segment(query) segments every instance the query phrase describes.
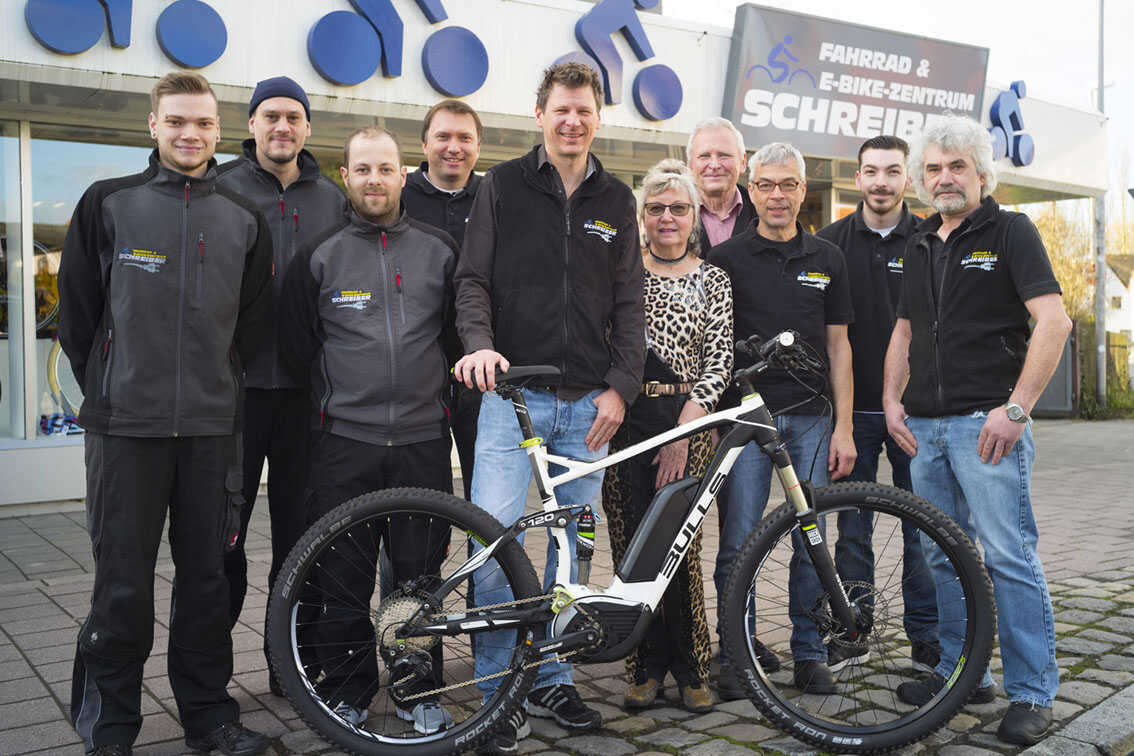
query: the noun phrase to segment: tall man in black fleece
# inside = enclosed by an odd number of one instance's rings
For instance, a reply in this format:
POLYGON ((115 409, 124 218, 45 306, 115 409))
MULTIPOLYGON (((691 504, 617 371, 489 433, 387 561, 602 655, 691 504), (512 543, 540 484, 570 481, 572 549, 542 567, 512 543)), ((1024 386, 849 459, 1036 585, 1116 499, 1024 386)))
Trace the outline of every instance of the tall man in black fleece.
MULTIPOLYGON (((492 389, 495 368, 506 370, 510 364, 556 364, 562 372, 557 384, 523 390, 532 425, 552 453, 590 460, 602 457, 628 406, 641 391, 645 356, 645 319, 642 298, 642 266, 634 196, 629 188, 605 171, 589 150, 598 128, 602 89, 599 74, 584 64, 568 63, 547 68, 537 93, 536 116, 544 141, 523 157, 495 166, 483 179, 470 216, 458 272, 458 325, 467 354, 457 363, 457 375, 471 388, 492 389)), ((480 409, 472 500, 507 526, 521 518, 532 473, 511 402, 485 392, 480 409)), ((573 683, 572 666, 557 660, 543 663, 528 699, 528 713, 555 719, 562 726, 578 730, 598 729, 602 716, 582 703, 573 683)), ((597 505, 603 476, 599 472, 558 488, 556 492, 560 506, 597 505)), ((501 671, 509 655, 485 632, 474 645, 478 677, 501 671)), ((528 726, 522 709, 507 730, 495 734, 486 749, 495 753, 514 753, 528 726)), ((508 600, 509 591, 493 575, 475 581, 477 604, 508 600)), ((568 527, 569 554, 559 555, 550 541, 545 580, 553 582, 558 558, 574 559, 574 523, 568 527)), ((487 698, 499 681, 490 678, 480 686, 487 698)))
MULTIPOLYGON (((310 134, 310 110, 306 93, 289 77, 281 76, 260 81, 249 103, 249 130, 253 137, 243 142, 243 156, 218 168, 218 183, 252 201, 268 220, 272 235, 275 303, 275 312, 279 311, 278 296, 284 273, 298 250, 343 218, 347 199, 335 183, 322 174, 314 155, 302 148, 310 134)), ((272 318, 262 346, 245 367, 243 434, 244 505, 241 517, 241 537, 235 549, 225 556, 225 569, 229 584, 229 617, 233 626, 239 618, 247 588, 247 565, 244 547, 247 527, 257 495, 265 458, 268 463, 268 503, 271 516, 272 559, 267 581, 270 589, 282 563, 301 534, 304 526, 303 498, 307 461, 309 408, 306 389, 290 377, 278 358, 278 317, 272 318)), ((272 691, 280 695, 274 676, 269 673, 272 691)))
MULTIPOLYGON (((446 99, 431 107, 423 120, 421 135, 423 151, 427 159, 418 170, 408 174, 402 198, 405 211, 410 217, 444 230, 450 234, 459 246, 463 243, 467 219, 481 180, 473 171, 479 157, 483 134, 483 127, 476 111, 462 100, 446 99)), ((477 422, 481 397, 479 393, 463 387, 456 387, 450 405, 452 430, 459 457, 465 498, 470 498, 472 481, 477 422)), ((457 359, 463 354, 458 339, 454 345, 457 359)))
MULTIPOLYGON (((354 132, 345 143, 342 175, 351 205, 351 213, 294 258, 283 285, 282 356, 296 380, 309 385, 313 404, 309 518, 313 521, 345 501, 367 492, 393 487, 420 487, 452 492, 449 429, 441 397, 447 389, 447 364, 440 339, 452 306, 452 279, 456 263, 455 243, 445 232, 411 219, 399 209, 406 173, 396 139, 386 130, 372 125, 354 132)), ((339 589, 324 594, 324 609, 316 627, 316 642, 325 676, 319 685, 338 714, 353 724, 362 723, 379 684, 373 624, 355 607, 368 604, 375 587, 374 563, 367 574, 358 560, 329 554, 321 563, 324 575, 333 575, 339 589), (350 664, 342 663, 348 654, 354 654, 350 664)), ((431 528, 420 521, 393 519, 384 537, 395 582, 436 572, 448 544, 448 529, 431 528)), ((434 700, 420 699, 398 713, 422 733, 433 733, 453 722, 434 700)), ((433 663, 439 681, 440 654, 433 663)))
POLYGON ((170 516, 169 540, 176 570, 167 664, 188 747, 232 754, 255 754, 266 748, 266 738, 239 725, 239 706, 225 691, 232 672, 232 647, 227 608, 222 552, 236 542, 242 485, 234 437, 242 364, 250 359, 270 311, 271 239, 265 220, 252 204, 217 185, 213 155, 220 135, 216 99, 206 79, 192 72, 163 76, 151 93, 150 133, 158 144, 144 173, 95 183, 85 192, 74 213, 62 251, 60 340, 85 395, 78 422, 85 428, 88 523, 96 565, 90 613, 79 633, 73 680, 71 719, 88 752, 127 754, 141 726, 140 699, 143 665, 153 645, 154 569, 167 509, 170 516))

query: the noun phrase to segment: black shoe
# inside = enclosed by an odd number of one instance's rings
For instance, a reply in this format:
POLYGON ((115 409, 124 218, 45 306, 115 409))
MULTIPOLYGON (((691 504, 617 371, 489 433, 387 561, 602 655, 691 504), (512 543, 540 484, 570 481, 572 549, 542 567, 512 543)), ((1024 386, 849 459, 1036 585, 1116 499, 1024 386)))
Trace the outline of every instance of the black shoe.
POLYGON ((837 691, 832 672, 824 662, 816 660, 802 660, 794 663, 793 680, 794 686, 804 693, 817 694, 833 694, 837 691))
POLYGON ((868 643, 864 635, 862 640, 855 642, 849 642, 838 640, 831 640, 827 646, 828 656, 827 667, 833 673, 837 673, 849 665, 865 663, 869 658, 870 652, 868 643))
POLYGON ((530 735, 531 731, 525 711, 521 705, 505 722, 487 741, 476 749, 476 753, 482 756, 506 756, 519 753, 518 742, 530 735))
POLYGON ((753 637, 753 650, 764 672, 768 674, 774 673, 780 670, 781 664, 777 655, 758 640, 757 638, 753 637))
POLYGON ((717 691, 719 698, 723 701, 739 700, 747 697, 747 693, 734 673, 731 665, 725 664, 721 668, 718 678, 717 685, 717 691))
POLYGON ((552 718, 561 726, 570 730, 583 731, 596 730, 601 727, 602 719, 600 713, 585 706, 574 685, 560 684, 541 688, 528 694, 528 712, 534 716, 552 718))
POLYGON ((911 654, 912 668, 916 671, 922 672, 928 674, 932 674, 940 659, 940 649, 934 645, 917 641, 911 641, 911 654))
POLYGON ((1052 725, 1052 708, 1037 706, 1029 702, 1019 701, 1012 702, 997 731, 997 736, 1000 740, 1010 743, 1029 746, 1038 742, 1046 733, 1052 725))
POLYGON ((222 725, 207 734, 199 736, 187 735, 185 741, 188 748, 198 752, 208 752, 215 749, 228 756, 252 756, 260 753, 266 749, 268 744, 268 738, 264 735, 248 729, 238 722, 230 722, 222 725))
POLYGON ((92 751, 85 756, 132 756, 132 746, 124 744, 110 744, 97 747, 92 751))
MULTIPOLYGON (((897 696, 899 700, 910 705, 921 706, 927 703, 943 689, 945 684, 944 677, 935 672, 919 680, 900 684, 897 689, 897 696)), ((971 692, 967 703, 980 704, 985 704, 993 702, 996 696, 995 685, 991 685, 984 687, 978 687, 971 692)))

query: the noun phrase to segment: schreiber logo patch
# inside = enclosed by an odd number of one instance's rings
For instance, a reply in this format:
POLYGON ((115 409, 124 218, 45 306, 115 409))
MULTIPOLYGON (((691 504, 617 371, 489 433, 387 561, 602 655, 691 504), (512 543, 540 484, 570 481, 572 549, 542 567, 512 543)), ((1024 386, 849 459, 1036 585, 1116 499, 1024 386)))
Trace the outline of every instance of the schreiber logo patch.
POLYGON ((994 270, 998 261, 998 254, 990 251, 972 251, 961 262, 961 267, 965 269, 978 269, 986 271, 990 271, 994 270))
POLYGON ((825 291, 831 280, 829 275, 819 272, 802 272, 797 277, 797 282, 805 286, 825 291))
POLYGON ((118 259, 124 261, 122 266, 136 267, 149 273, 158 273, 167 260, 167 255, 149 250, 143 250, 124 248, 119 254, 118 259))
POLYGON ((331 297, 331 303, 340 309, 347 308, 359 310, 363 310, 367 307, 372 295, 371 291, 353 290, 341 290, 338 295, 331 297))
POLYGON ((599 236, 604 242, 609 243, 614 239, 618 232, 616 228, 602 220, 589 220, 584 223, 584 229, 585 233, 599 236))

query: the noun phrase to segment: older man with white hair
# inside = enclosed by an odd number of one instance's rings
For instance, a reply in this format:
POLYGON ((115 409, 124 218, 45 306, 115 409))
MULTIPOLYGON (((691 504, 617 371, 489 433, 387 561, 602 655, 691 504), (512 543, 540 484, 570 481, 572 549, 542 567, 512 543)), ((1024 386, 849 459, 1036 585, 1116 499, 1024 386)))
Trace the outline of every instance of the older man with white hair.
MULTIPOLYGON (((1011 703, 996 733, 1005 742, 1027 745, 1037 742, 1052 725, 1051 707, 1058 688, 1053 610, 1037 550, 1038 534, 1030 499, 1030 474, 1036 456, 1028 416, 1054 371, 1071 327, 1042 239, 1026 215, 1002 210, 991 196, 997 182, 989 134, 977 121, 953 116, 931 124, 912 148, 909 168, 919 197, 939 211, 920 224, 905 251, 903 289, 885 364, 883 405, 889 432, 912 459, 911 476, 914 489, 954 519, 982 547, 998 605, 1005 691, 1011 703), (1029 334, 1028 318, 1036 320, 1029 334)), ((954 669, 960 652, 963 604, 940 549, 923 537, 923 546, 937 586, 941 656, 936 671, 920 681, 904 683, 897 690, 900 699, 917 706, 931 699, 947 684, 942 672, 954 669)), ((994 684, 986 669, 982 688, 994 684)))
POLYGON ((720 116, 699 121, 691 134, 687 146, 687 163, 700 193, 700 247, 702 256, 706 256, 712 247, 744 232, 756 217, 755 210, 747 195, 737 183, 744 167, 745 151, 743 136, 729 120, 720 116))
MULTIPOLYGON (((820 378, 810 387, 780 368, 771 368, 754 382, 775 417, 776 427, 799 471, 813 470, 810 482, 818 486, 851 473, 856 457, 852 434, 853 384, 848 325, 854 318, 844 256, 838 246, 804 231, 797 218, 806 190, 804 158, 791 144, 772 143, 755 152, 750 161, 748 191, 758 217, 757 222, 712 250, 707 260, 728 273, 734 293, 734 332, 737 338, 794 330, 828 362, 829 392, 820 378), (834 403, 835 427, 829 439, 823 416, 830 401, 834 403)), ((746 537, 759 524, 769 497, 773 466, 754 441, 744 448, 720 494, 723 525, 714 578, 718 596, 723 595, 728 570, 746 537)), ((797 533, 789 580, 789 612, 793 627, 790 641, 795 686, 806 693, 835 693, 835 681, 827 665, 827 650, 809 608, 819 604, 822 590, 797 533)), ((745 694, 723 650, 718 690, 722 698, 740 698, 745 694)), ((773 672, 780 665, 774 652, 754 640, 754 650, 765 672, 773 672)))

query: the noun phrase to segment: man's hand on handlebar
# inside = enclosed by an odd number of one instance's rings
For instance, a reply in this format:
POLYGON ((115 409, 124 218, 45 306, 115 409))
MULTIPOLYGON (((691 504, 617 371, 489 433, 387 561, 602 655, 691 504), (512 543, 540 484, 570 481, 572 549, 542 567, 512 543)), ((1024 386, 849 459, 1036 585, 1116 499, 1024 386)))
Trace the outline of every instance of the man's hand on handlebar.
POLYGON ((510 366, 508 360, 502 355, 490 349, 482 349, 461 357, 454 367, 454 377, 468 387, 484 391, 493 390, 495 386, 495 373, 497 369, 506 373, 510 366))

